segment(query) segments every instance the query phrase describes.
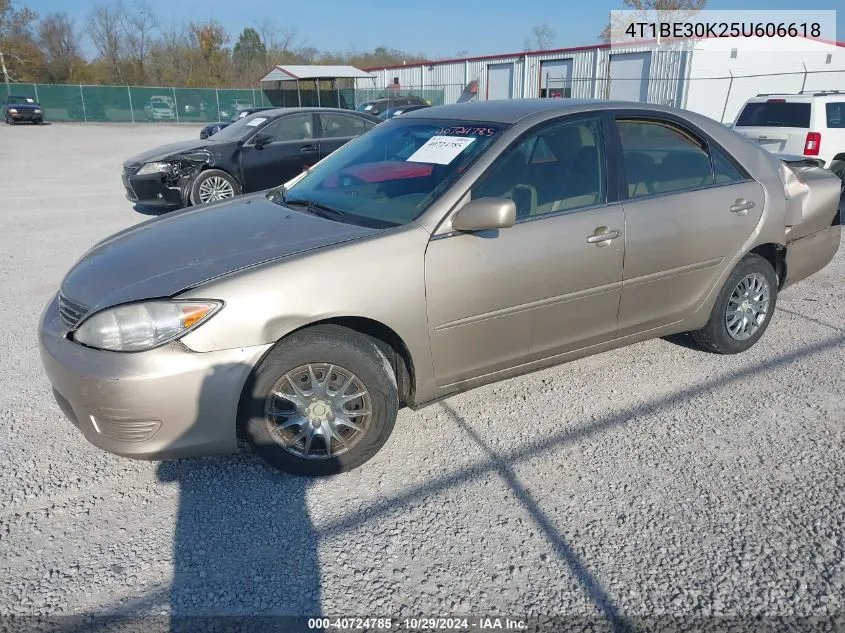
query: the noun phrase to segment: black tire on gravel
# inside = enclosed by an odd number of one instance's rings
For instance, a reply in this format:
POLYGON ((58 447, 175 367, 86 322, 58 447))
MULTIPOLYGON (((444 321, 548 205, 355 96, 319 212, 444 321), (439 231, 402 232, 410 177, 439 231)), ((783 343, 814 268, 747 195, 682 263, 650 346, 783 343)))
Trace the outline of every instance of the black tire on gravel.
POLYGON ((700 330, 691 332, 692 337, 701 348, 707 351, 720 354, 736 354, 751 348, 764 334, 771 320, 776 305, 778 282, 777 276, 768 260, 756 254, 747 254, 736 266, 726 281, 716 301, 707 324, 700 330), (726 322, 726 312, 729 299, 740 281, 755 272, 763 276, 768 284, 768 309, 762 322, 756 332, 744 340, 739 340, 730 335, 726 322))
POLYGON ((239 424, 255 452, 272 466, 295 475, 316 476, 336 474, 356 468, 374 456, 386 442, 392 432, 399 406, 397 382, 389 361, 371 338, 350 329, 335 325, 318 325, 295 333, 279 342, 263 360, 254 373, 242 396, 239 424), (289 372, 299 367, 310 364, 334 365, 354 373, 369 393, 372 410, 364 435, 347 451, 335 456, 310 459, 289 452, 275 439, 265 413, 265 406, 271 389, 289 372))

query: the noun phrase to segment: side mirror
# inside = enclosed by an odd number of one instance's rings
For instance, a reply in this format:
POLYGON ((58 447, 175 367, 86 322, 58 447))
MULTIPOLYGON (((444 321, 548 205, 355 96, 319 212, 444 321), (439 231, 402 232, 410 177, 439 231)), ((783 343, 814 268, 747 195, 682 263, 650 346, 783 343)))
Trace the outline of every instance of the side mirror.
POLYGON ((261 149, 272 141, 272 137, 267 134, 259 134, 254 137, 253 142, 256 148, 257 149, 261 149))
POLYGON ((459 231, 476 231, 509 228, 516 223, 516 206, 512 199, 505 198, 483 198, 469 201, 455 215, 452 220, 452 229, 459 231))

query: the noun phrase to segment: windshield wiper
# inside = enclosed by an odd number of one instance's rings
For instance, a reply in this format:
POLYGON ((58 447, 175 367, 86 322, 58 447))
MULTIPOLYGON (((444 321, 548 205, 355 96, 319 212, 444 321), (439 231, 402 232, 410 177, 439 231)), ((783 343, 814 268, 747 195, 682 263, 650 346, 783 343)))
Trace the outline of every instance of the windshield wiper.
POLYGON ((282 201, 289 206, 303 206, 309 212, 316 216, 331 220, 345 222, 346 220, 346 214, 329 206, 309 200, 303 199, 287 200, 282 193, 282 201))

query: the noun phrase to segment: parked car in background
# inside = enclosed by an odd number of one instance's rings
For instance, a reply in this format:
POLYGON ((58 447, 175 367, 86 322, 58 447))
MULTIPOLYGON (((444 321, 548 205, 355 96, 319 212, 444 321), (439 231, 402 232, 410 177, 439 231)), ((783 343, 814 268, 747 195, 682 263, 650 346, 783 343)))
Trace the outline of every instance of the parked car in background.
POLYGON ((229 119, 241 111, 254 107, 254 105, 249 99, 233 99, 228 104, 223 106, 219 112, 219 116, 221 120, 229 119))
MULTIPOLYGON (((136 225, 93 246, 69 272, 46 307, 39 328, 41 358, 61 409, 92 444, 121 455, 157 459, 235 451, 239 431, 251 442, 256 453, 278 468, 301 475, 326 475, 355 468, 371 458, 391 436, 399 407, 417 408, 477 386, 656 337, 686 332, 705 350, 728 355, 748 350, 762 337, 772 319, 780 291, 827 266, 840 246, 839 179, 823 168, 784 163, 730 129, 702 115, 650 104, 537 98, 438 106, 386 121, 272 191, 217 203, 136 225)), ((358 129, 354 113, 296 110, 247 117, 218 133, 245 143, 240 164, 280 177, 279 162, 322 144, 311 131, 331 121, 358 129), (274 133, 280 156, 260 167, 256 140, 274 133)), ((139 159, 153 173, 168 173, 186 161, 169 149, 165 159, 152 153, 139 159)), ((214 152, 211 138, 201 151, 214 152)))
POLYGON ((392 107, 411 106, 431 106, 430 102, 420 97, 412 96, 398 96, 383 98, 363 103, 356 107, 356 111, 364 112, 372 115, 377 116, 387 109, 392 107))
POLYGON ((241 110, 234 114, 229 121, 212 123, 205 126, 200 132, 200 139, 205 139, 231 124, 239 119, 254 113, 257 112, 274 109, 271 105, 270 107, 254 107, 241 110))
POLYGON ((345 110, 322 108, 281 108, 263 111, 241 118, 205 140, 176 143, 153 149, 128 159, 123 166, 123 179, 128 199, 141 205, 171 209, 210 202, 269 188, 284 182, 337 149, 355 137, 365 133, 379 123, 378 118, 345 110))
POLYGON ((144 114, 146 119, 151 120, 176 120, 177 116, 174 108, 168 103, 162 100, 150 100, 144 107, 144 114))
POLYGON ((408 112, 414 111, 432 106, 427 105, 410 105, 408 106, 390 107, 379 114, 378 117, 383 120, 387 120, 408 112))
POLYGON ((207 110, 207 104, 205 100, 201 99, 193 99, 189 98, 185 100, 181 100, 179 105, 182 116, 187 117, 198 117, 205 114, 207 110))
POLYGON ((769 151, 777 153, 802 155, 822 160, 823 166, 833 171, 845 182, 845 91, 815 91, 810 93, 790 94, 765 94, 749 99, 740 111, 733 126, 736 131, 755 141, 769 151))
POLYGON ((9 95, 4 101, 4 119, 7 125, 19 122, 28 121, 37 124, 42 124, 44 121, 44 114, 40 104, 33 98, 29 96, 9 95))

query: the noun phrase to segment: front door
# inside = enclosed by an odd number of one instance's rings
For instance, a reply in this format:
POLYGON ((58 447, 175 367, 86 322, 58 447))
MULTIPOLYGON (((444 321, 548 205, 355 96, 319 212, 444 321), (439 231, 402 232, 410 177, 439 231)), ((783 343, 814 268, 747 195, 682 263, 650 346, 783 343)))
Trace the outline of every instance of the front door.
POLYGON ((621 204, 607 204, 605 157, 600 122, 595 118, 546 123, 505 151, 472 189, 471 198, 508 197, 517 205, 517 224, 498 231, 448 234, 432 238, 426 254, 426 291, 434 368, 438 385, 451 384, 609 339, 615 335, 622 274, 623 217, 621 204))
POLYGON ((720 149, 700 138, 692 131, 670 121, 634 119, 620 119, 617 123, 623 152, 629 199, 624 203, 626 224, 624 278, 619 318, 619 336, 677 322, 690 315, 712 289, 730 262, 758 225, 764 203, 762 187, 720 149))
POLYGON ((280 185, 302 172, 306 165, 316 163, 318 154, 318 142, 314 132, 314 116, 310 113, 297 113, 283 116, 270 123, 259 131, 260 135, 269 137, 268 142, 262 146, 255 145, 254 138, 247 142, 241 149, 241 170, 244 193, 258 191, 280 185))

